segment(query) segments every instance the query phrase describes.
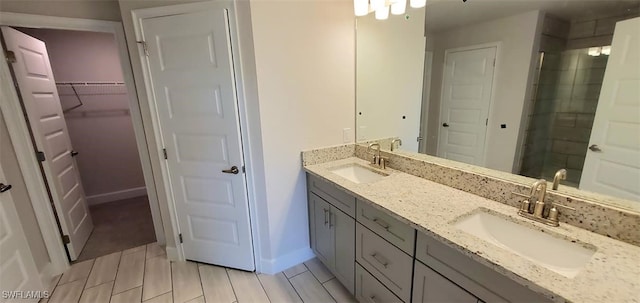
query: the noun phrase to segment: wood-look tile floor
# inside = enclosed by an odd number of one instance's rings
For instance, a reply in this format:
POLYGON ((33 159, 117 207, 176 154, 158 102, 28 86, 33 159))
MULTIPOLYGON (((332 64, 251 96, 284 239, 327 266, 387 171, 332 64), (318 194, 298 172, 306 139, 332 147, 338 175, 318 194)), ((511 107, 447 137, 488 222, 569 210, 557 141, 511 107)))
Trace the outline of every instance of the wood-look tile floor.
POLYGON ((293 267, 275 275, 258 274, 193 262, 169 262, 164 251, 156 242, 73 264, 69 269, 54 281, 51 287, 53 291, 50 298, 41 300, 42 303, 137 303, 141 302, 150 303, 202 303, 221 302, 226 303, 279 302, 357 302, 352 296, 324 266, 319 260, 314 259, 293 267))

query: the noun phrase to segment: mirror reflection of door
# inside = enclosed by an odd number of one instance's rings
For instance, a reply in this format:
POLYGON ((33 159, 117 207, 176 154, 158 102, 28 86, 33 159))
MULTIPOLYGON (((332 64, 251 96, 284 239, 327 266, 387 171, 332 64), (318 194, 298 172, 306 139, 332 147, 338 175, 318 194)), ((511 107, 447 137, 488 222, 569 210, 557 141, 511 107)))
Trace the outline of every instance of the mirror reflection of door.
POLYGON ((580 182, 580 189, 594 191, 635 200, 640 200, 640 27, 640 17, 618 23, 615 32, 610 56, 603 82, 600 96, 591 134, 590 141, 580 182))
POLYGON ((479 165, 484 165, 485 140, 487 129, 487 123, 492 93, 496 47, 452 51, 446 53, 441 103, 438 151, 438 156, 449 159, 470 164, 479 165))

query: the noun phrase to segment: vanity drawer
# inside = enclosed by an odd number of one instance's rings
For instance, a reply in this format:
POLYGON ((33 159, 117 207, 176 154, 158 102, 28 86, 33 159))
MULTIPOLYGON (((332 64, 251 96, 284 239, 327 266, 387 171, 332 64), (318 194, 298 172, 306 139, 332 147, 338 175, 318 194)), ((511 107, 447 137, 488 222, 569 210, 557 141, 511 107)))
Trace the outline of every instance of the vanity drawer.
POLYGON ((309 190, 344 212, 351 217, 355 217, 355 210, 356 206, 355 197, 344 191, 337 188, 337 186, 325 181, 311 175, 308 175, 307 181, 309 190))
POLYGON ((400 302, 401 300, 361 266, 356 263, 356 286, 355 297, 360 302, 382 303, 393 302, 400 302))
POLYGON ((405 302, 409 302, 411 295, 411 291, 413 264, 413 258, 406 254, 402 251, 368 229, 360 224, 356 224, 356 261, 405 302))
POLYGON ((458 285, 484 302, 550 302, 549 300, 488 267, 472 259, 468 256, 448 246, 432 237, 422 233, 418 233, 416 244, 416 259, 427 265, 434 270, 454 283, 458 285))
POLYGON ((357 199, 357 210, 356 219, 359 222, 411 256, 413 257, 415 240, 415 229, 406 224, 375 208, 367 202, 357 199))

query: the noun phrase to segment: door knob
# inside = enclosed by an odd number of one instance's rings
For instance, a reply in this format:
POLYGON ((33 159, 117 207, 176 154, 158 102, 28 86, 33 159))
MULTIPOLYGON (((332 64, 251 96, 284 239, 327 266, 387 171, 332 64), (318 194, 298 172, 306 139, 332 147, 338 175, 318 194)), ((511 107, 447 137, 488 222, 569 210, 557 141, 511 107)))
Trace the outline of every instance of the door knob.
POLYGON ((597 144, 592 144, 594 145, 589 146, 589 149, 594 152, 600 152, 602 151, 598 146, 597 144))
POLYGON ((442 126, 445 127, 449 127, 449 124, 447 123, 443 123, 442 126))
POLYGON ((239 172, 239 170, 237 166, 232 166, 230 169, 226 170, 222 170, 223 173, 234 174, 238 174, 239 172))
POLYGON ((72 150, 70 153, 71 156, 74 157, 80 154, 78 153, 80 152, 74 151, 72 150))
POLYGON ((0 193, 3 193, 10 190, 12 187, 12 185, 6 185, 2 183, 0 183, 0 193))

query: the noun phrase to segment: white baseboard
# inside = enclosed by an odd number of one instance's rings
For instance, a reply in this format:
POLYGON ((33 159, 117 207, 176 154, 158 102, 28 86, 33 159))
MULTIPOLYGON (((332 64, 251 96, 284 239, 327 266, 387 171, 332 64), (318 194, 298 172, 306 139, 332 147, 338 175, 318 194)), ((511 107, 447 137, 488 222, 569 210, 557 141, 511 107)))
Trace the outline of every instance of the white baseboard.
POLYGON ((134 188, 117 191, 113 192, 94 195, 85 197, 89 205, 94 205, 111 202, 142 196, 146 195, 147 193, 146 187, 137 187, 139 188, 134 188))
POLYGON ((179 258, 178 250, 176 247, 172 247, 166 246, 165 250, 166 250, 167 259, 170 261, 180 261, 179 258))
POLYGON ((300 249, 274 259, 261 259, 261 273, 272 275, 283 271, 294 266, 309 260, 315 257, 315 255, 309 246, 305 248, 300 249))

